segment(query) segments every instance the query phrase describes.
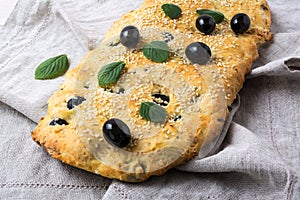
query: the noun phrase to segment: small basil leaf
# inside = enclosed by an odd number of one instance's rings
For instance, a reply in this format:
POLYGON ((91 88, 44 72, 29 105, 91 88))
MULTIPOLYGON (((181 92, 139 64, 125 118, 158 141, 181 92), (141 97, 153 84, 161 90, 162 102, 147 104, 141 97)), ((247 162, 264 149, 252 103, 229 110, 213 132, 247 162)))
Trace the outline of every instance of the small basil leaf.
POLYGON ((68 59, 66 55, 61 55, 48 59, 40 64, 36 69, 35 72, 35 79, 38 80, 42 80, 53 79, 58 77, 64 75, 69 68, 69 63, 68 59))
POLYGON ((145 57, 155 62, 157 62, 161 63, 167 61, 169 56, 169 48, 167 44, 167 43, 160 41, 152 41, 151 43, 144 46, 143 49, 143 53, 145 57))
POLYGON ((206 14, 212 16, 214 19, 216 23, 220 23, 224 20, 225 16, 220 12, 206 9, 199 9, 201 10, 197 10, 197 13, 200 15, 206 14))
POLYGON ((166 115, 166 110, 162 107, 152 102, 142 102, 140 108, 140 116, 149 121, 156 123, 165 123, 167 114, 166 115))
POLYGON ((101 68, 98 74, 98 85, 101 86, 101 87, 110 85, 116 83, 119 79, 121 75, 121 73, 124 68, 126 64, 123 62, 115 62, 108 64, 101 68))
POLYGON ((181 8, 176 5, 172 4, 163 4, 161 7, 165 14, 172 19, 177 19, 181 16, 182 12, 181 8))

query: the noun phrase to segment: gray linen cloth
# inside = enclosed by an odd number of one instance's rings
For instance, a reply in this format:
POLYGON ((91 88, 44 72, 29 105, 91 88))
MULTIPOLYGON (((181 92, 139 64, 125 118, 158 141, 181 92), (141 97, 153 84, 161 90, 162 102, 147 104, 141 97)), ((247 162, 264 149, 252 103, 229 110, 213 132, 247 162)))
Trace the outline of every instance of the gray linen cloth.
POLYGON ((298 19, 300 15, 300 0, 269 0, 273 17, 272 31, 274 35, 274 41, 261 47, 259 60, 253 65, 253 69, 240 94, 240 105, 222 145, 216 154, 203 159, 195 158, 186 164, 171 170, 161 177, 154 177, 143 183, 133 184, 110 180, 66 165, 49 157, 47 153, 32 141, 30 134, 38 121, 47 112, 47 100, 63 81, 64 77, 49 81, 34 81, 34 70, 41 61, 52 56, 65 53, 70 57, 71 67, 76 66, 87 51, 97 46, 114 20, 123 14, 139 6, 142 1, 92 0, 79 1, 63 0, 27 0, 18 2, 14 10, 4 26, 0 27, 0 158, 0 199, 164 199, 300 199, 300 79, 300 23, 298 19))

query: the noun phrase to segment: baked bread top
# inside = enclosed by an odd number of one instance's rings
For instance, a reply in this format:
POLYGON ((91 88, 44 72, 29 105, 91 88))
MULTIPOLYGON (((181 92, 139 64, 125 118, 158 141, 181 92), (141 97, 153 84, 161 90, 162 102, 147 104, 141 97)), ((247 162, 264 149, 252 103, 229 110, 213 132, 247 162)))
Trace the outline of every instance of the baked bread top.
POLYGON ((235 98, 243 83, 245 74, 249 71, 252 63, 258 56, 257 47, 265 41, 271 39, 270 26, 270 11, 265 1, 230 1, 226 0, 196 1, 189 0, 185 1, 175 0, 171 1, 155 0, 157 1, 146 0, 140 8, 125 15, 112 26, 98 48, 88 53, 77 67, 66 74, 66 80, 59 90, 48 101, 48 114, 41 121, 32 134, 33 139, 43 146, 55 158, 59 159, 68 164, 111 178, 132 182, 142 181, 153 175, 161 175, 167 170, 186 161, 199 154, 205 156, 217 140, 226 117, 227 108, 235 98), (198 16, 196 9, 208 9, 220 11, 225 15, 225 20, 221 23, 216 25, 215 31, 209 35, 204 35, 195 28, 195 21, 198 16), (130 130, 130 141, 125 145, 119 146, 111 143, 103 133, 106 122, 112 119, 121 120, 130 130), (185 50, 188 45, 199 41, 209 45, 212 59, 205 65, 192 64, 185 54, 185 50), (123 62, 125 66, 119 79, 116 83, 99 87, 98 79, 99 73, 106 65, 114 62, 123 62), (152 61, 143 55, 143 48, 153 41, 163 41, 167 44, 169 51, 168 60, 160 63, 152 61), (134 50, 124 47, 120 42, 120 31, 128 25, 133 25, 138 28, 140 35, 140 42, 134 50), (162 122, 151 122, 140 114, 142 102, 151 102, 156 104, 166 112, 166 119, 162 122), (251 25, 247 32, 242 34, 235 34, 230 27, 230 20, 236 13, 245 13, 251 18, 251 25), (174 3, 182 9, 182 16, 178 19, 171 19, 162 11, 161 6, 166 3, 174 3))
POLYGON ((146 27, 152 29, 157 29, 171 33, 179 33, 183 34, 190 39, 190 43, 193 41, 202 41, 212 49, 213 65, 217 67, 218 73, 222 76, 226 91, 226 96, 229 106, 235 98, 237 93, 241 88, 244 81, 245 74, 249 72, 252 62, 258 58, 257 48, 263 43, 272 39, 272 35, 270 31, 271 21, 271 15, 269 6, 265 0, 253 0, 248 1, 244 0, 188 0, 184 1, 180 0, 175 0, 171 1, 165 0, 146 0, 139 9, 133 11, 126 14, 121 18, 115 22, 105 36, 104 41, 108 38, 119 33, 126 25, 134 25, 140 29, 146 27), (195 28, 195 21, 199 15, 196 12, 197 9, 208 9, 218 11, 224 14, 225 20, 221 23, 216 25, 214 32, 209 35, 205 35, 195 28), (232 17, 239 13, 245 13, 250 17, 251 25, 246 33, 237 35, 231 30, 230 23, 232 17), (182 10, 182 16, 178 19, 172 19, 165 15, 160 6, 167 3, 173 3, 179 6, 182 10))

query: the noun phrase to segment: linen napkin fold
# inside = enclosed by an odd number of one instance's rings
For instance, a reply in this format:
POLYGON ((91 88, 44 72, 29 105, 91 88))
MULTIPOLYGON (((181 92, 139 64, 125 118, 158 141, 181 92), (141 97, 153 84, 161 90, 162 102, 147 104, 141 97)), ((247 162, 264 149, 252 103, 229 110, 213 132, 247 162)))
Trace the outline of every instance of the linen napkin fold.
POLYGON ((273 61, 261 67, 253 69, 249 75, 247 75, 247 77, 248 79, 256 77, 265 75, 268 76, 299 76, 300 70, 300 57, 288 57, 290 58, 285 58, 273 61))
MULTIPOLYGON (((273 42, 267 43, 260 47, 260 55, 259 59, 255 63, 251 72, 246 78, 252 78, 265 75, 268 76, 299 76, 300 70, 300 30, 297 26, 296 32, 288 33, 278 33, 274 35, 273 42)), ((298 21, 297 23, 300 25, 300 23, 298 21)))
MULTIPOLYGON (((32 184, 36 189, 21 186, 22 190, 18 190, 18 185, 43 182, 43 192, 58 192, 55 198, 61 199, 67 196, 71 198, 102 198, 103 191, 97 183, 104 183, 104 188, 109 187, 103 199, 265 199, 296 199, 300 196, 299 173, 300 150, 299 101, 300 96, 299 71, 300 44, 299 40, 300 26, 298 19, 300 12, 300 6, 297 0, 286 1, 282 0, 269 0, 273 16, 272 30, 275 34, 273 43, 265 45, 260 49, 261 56, 254 66, 242 91, 240 107, 234 120, 243 126, 233 123, 220 149, 216 149, 216 154, 201 160, 196 158, 161 177, 155 177, 146 182, 138 184, 131 184, 115 181, 108 187, 110 182, 91 174, 63 165, 49 157, 34 144, 23 137, 30 138, 29 128, 24 129, 24 123, 31 123, 30 128, 35 124, 25 120, 20 126, 20 119, 24 120, 21 115, 6 118, 6 112, 1 112, 1 131, 1 137, 0 146, 3 151, 10 149, 1 159, 5 161, 0 174, 0 197, 16 197, 31 199, 37 199, 37 194, 41 194, 40 185, 32 184), (55 185, 77 185, 81 181, 92 188, 90 197, 86 191, 82 196, 74 191, 82 191, 82 189, 69 187, 55 188, 55 185), (21 170, 14 177, 11 166, 19 166, 17 154, 22 161, 21 170), (289 17, 290 23, 286 23, 282 16, 286 16, 286 10, 292 11, 289 17), (10 127, 16 126, 11 130, 24 130, 9 133, 10 127), (13 124, 6 122, 16 118, 13 124), (46 187, 49 182, 54 187, 46 187), (53 176, 58 173, 62 178, 53 176)), ((38 122, 40 117, 44 116, 47 110, 47 100, 63 81, 63 77, 49 81, 40 81, 34 80, 34 70, 40 62, 52 56, 65 53, 69 56, 71 63, 71 68, 77 64, 88 50, 93 48, 97 45, 112 22, 126 12, 137 7, 143 1, 125 1, 109 0, 97 1, 45 0, 39 1, 29 0, 19 2, 4 27, 0 27, 0 101, 22 113, 33 121, 38 122)), ((40 195, 42 199, 47 197, 40 195)))
POLYGON ((55 9, 50 1, 19 1, 14 11, 7 21, 5 26, 1 27, 0 60, 0 100, 27 116, 37 123, 41 117, 46 114, 47 102, 48 98, 57 90, 64 79, 63 77, 47 81, 38 81, 34 79, 34 72, 36 67, 44 60, 60 54, 67 54, 71 62, 71 67, 78 63, 86 51, 81 47, 80 43, 73 34, 69 26, 60 14, 55 9))

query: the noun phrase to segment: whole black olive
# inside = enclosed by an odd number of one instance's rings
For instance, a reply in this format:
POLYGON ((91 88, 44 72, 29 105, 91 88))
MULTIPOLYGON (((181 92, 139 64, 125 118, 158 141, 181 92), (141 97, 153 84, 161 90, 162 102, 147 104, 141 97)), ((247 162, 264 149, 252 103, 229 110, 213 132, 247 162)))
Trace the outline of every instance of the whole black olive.
POLYGON ((248 30, 250 26, 250 20, 249 16, 243 13, 239 13, 237 14, 232 18, 231 23, 231 27, 233 31, 237 34, 242 34, 248 30))
POLYGON ((123 46, 130 48, 135 48, 139 42, 140 41, 140 37, 139 30, 134 26, 127 26, 121 31, 120 36, 120 40, 123 46))
POLYGON ((128 126, 122 121, 120 119, 112 118, 105 122, 103 126, 103 134, 106 141, 111 144, 121 148, 125 147, 130 143, 131 137, 130 130, 128 126))
POLYGON ((204 14, 204 15, 199 16, 196 21, 196 26, 199 31, 207 35, 212 33, 214 30, 216 26, 216 24, 214 18, 209 15, 204 14))
POLYGON ((185 51, 185 53, 188 59, 194 64, 205 65, 210 60, 211 56, 211 51, 209 47, 205 44, 201 42, 195 42, 188 45, 188 46, 185 51))

